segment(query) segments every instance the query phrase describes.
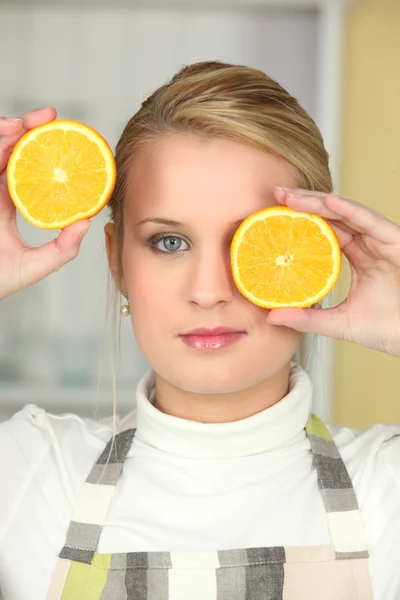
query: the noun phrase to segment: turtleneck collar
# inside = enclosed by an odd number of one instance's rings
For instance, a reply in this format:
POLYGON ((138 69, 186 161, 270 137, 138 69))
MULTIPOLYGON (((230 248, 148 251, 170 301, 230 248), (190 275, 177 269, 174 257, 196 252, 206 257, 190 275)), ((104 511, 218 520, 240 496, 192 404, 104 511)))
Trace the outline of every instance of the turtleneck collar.
POLYGON ((236 458, 276 451, 289 447, 302 441, 306 437, 305 426, 311 410, 312 384, 308 374, 298 365, 291 363, 288 394, 273 406, 242 420, 226 423, 203 423, 184 419, 168 415, 160 411, 153 406, 155 395, 155 383, 153 371, 146 374, 139 383, 136 394, 137 403, 135 419, 132 412, 126 416, 120 424, 124 430, 128 426, 136 426, 136 439, 142 443, 165 453, 186 458, 236 458))

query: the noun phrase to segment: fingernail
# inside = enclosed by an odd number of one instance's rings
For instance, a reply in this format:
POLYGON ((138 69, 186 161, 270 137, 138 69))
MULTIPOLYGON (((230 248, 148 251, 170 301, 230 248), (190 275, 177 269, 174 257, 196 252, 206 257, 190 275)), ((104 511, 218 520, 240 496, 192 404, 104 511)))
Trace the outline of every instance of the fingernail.
POLYGON ((303 192, 300 192, 293 189, 288 188, 285 190, 287 195, 288 196, 292 198, 297 198, 301 199, 302 198, 309 197, 311 194, 303 192))
POLYGON ((286 192, 288 192, 292 189, 290 188, 280 186, 276 186, 275 185, 276 189, 286 192))
POLYGON ((2 119, 6 121, 7 122, 11 123, 15 123, 20 122, 18 123, 23 123, 23 120, 19 118, 18 118, 0 117, 2 119))
POLYGON ((273 318, 269 319, 267 317, 267 322, 276 326, 282 326, 282 324, 278 323, 273 320, 273 318))

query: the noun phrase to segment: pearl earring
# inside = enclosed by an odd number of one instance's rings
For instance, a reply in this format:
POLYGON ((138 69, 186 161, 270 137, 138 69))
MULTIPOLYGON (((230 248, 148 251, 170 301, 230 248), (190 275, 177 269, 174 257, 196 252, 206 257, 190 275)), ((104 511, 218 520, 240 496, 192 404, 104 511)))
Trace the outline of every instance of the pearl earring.
POLYGON ((128 297, 126 295, 127 304, 121 305, 120 310, 121 315, 124 317, 128 317, 130 314, 130 302, 128 297))

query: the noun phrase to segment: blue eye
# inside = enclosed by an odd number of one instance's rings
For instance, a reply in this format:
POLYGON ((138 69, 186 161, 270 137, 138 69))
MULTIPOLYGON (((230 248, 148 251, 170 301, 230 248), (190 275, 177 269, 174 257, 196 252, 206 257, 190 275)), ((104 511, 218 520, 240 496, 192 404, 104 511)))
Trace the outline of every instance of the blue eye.
POLYGON ((180 251, 187 250, 189 246, 187 242, 183 239, 177 236, 168 235, 161 237, 159 237, 153 240, 152 244, 154 248, 160 252, 165 253, 174 253, 180 251), (186 248, 181 246, 186 243, 186 248))

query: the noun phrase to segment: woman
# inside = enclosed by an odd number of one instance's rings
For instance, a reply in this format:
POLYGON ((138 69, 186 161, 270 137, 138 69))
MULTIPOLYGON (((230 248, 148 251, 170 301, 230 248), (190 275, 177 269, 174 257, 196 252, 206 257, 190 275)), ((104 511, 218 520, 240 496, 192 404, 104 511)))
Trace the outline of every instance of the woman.
MULTIPOLYGON (((54 416, 31 404, 0 426, 2 492, 0 499, 0 579, 4 600, 155 599, 190 600, 396 599, 400 597, 399 549, 400 523, 400 426, 376 426, 365 432, 331 425, 327 427, 311 416, 311 383, 305 371, 291 361, 304 331, 358 343, 400 357, 400 227, 357 203, 334 196, 326 152, 318 128, 293 97, 265 74, 246 67, 210 62, 188 66, 146 100, 127 125, 116 148, 118 179, 110 204, 111 218, 104 231, 111 274, 125 302, 120 312, 131 319, 136 340, 153 369, 136 389, 136 407, 113 428, 73 415, 54 416), (244 300, 233 283, 229 260, 229 244, 239 223, 252 212, 277 203, 319 214, 332 224, 353 270, 350 295, 339 307, 266 311, 244 300)), ((57 239, 37 249, 30 248, 19 236, 3 172, 0 205, 0 298, 5 298, 51 273, 76 256, 89 222, 79 222, 63 230, 57 239)), ((30 128, 55 118, 55 109, 48 108, 26 114, 18 121, 0 120, 1 172, 17 139, 30 128)))

